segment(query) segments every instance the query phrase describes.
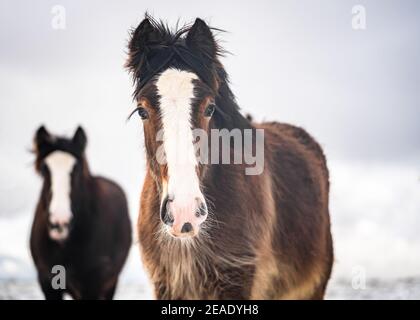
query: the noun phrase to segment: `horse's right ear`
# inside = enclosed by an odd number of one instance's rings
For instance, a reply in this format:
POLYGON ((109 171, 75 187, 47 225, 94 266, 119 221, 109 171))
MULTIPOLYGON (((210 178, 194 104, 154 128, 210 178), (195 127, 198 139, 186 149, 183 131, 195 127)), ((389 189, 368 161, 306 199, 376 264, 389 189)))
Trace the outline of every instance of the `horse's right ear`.
POLYGON ((138 53, 144 53, 144 51, 147 51, 147 47, 153 45, 158 44, 163 40, 162 35, 160 31, 154 26, 150 20, 150 18, 146 16, 146 17, 139 25, 132 34, 130 41, 128 46, 130 55, 138 53))
POLYGON ((146 14, 146 17, 132 33, 129 42, 128 47, 129 51, 128 54, 128 58, 126 62, 125 67, 137 77, 140 77, 140 71, 141 67, 146 60, 147 62, 147 55, 152 51, 152 47, 161 44, 163 40, 163 36, 160 30, 152 23, 150 19, 146 14))
POLYGON ((36 132, 34 140, 35 145, 37 150, 38 150, 45 144, 51 142, 51 138, 52 138, 50 134, 43 125, 41 126, 40 126, 36 132))

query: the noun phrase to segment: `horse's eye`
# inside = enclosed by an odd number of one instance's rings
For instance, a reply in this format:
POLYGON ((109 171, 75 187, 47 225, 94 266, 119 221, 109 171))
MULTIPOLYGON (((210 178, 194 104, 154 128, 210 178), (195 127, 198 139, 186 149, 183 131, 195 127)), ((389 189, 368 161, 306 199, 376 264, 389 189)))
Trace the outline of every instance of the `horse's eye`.
POLYGON ((208 105, 204 112, 204 116, 207 117, 211 117, 213 114, 215 110, 215 105, 213 104, 209 104, 211 105, 208 105))
POLYGON ((149 118, 149 115, 146 109, 142 107, 138 107, 137 110, 138 115, 140 116, 142 120, 145 120, 149 118))

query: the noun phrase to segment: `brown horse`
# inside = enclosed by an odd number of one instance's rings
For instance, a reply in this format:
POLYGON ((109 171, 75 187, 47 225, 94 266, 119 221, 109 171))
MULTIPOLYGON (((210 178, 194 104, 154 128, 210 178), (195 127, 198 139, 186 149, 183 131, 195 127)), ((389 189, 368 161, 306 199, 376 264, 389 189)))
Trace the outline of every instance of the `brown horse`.
POLYGON ((85 155, 86 136, 82 128, 78 128, 73 138, 69 139, 50 135, 44 127, 40 127, 36 133, 34 141, 36 156, 36 170, 43 178, 43 186, 35 214, 30 241, 31 252, 38 272, 38 280, 46 299, 62 299, 64 293, 68 293, 75 299, 112 299, 117 283, 118 277, 127 257, 131 244, 131 229, 126 200, 123 190, 116 183, 101 177, 94 177, 89 172, 85 155), (54 266, 64 267, 64 284, 59 282, 56 288, 53 284, 53 277, 60 275, 52 272, 54 266))
POLYGON ((138 106, 136 110, 143 121, 147 162, 147 171, 142 193, 138 229, 143 261, 149 273, 158 299, 323 299, 333 262, 333 251, 328 208, 329 180, 325 157, 318 143, 301 128, 274 122, 257 124, 241 114, 229 86, 227 74, 219 60, 221 50, 214 38, 212 31, 203 20, 197 19, 194 24, 172 32, 164 25, 147 16, 131 35, 127 68, 132 72, 136 87, 134 96, 138 106), (224 139, 223 134, 215 138, 213 132, 229 132, 228 145, 230 155, 245 155, 247 140, 237 143, 231 138, 234 131, 244 138, 250 130, 252 143, 248 151, 261 154, 262 145, 263 167, 251 174, 246 173, 250 163, 220 163, 220 152, 224 148, 216 143, 224 139), (209 149, 207 161, 199 161, 195 131, 207 133, 209 149), (257 134, 263 131, 263 142, 257 143, 257 134))

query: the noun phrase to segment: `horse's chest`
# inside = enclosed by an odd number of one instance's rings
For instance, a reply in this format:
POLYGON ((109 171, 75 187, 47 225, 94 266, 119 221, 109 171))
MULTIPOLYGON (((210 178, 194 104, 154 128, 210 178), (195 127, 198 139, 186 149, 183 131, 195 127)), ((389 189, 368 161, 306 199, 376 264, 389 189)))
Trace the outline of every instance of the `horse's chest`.
POLYGON ((186 248, 178 248, 174 247, 169 250, 162 250, 160 253, 152 271, 152 277, 157 287, 158 298, 166 299, 206 299, 215 298, 216 294, 215 282, 217 279, 217 272, 205 257, 197 255, 193 251, 186 248))

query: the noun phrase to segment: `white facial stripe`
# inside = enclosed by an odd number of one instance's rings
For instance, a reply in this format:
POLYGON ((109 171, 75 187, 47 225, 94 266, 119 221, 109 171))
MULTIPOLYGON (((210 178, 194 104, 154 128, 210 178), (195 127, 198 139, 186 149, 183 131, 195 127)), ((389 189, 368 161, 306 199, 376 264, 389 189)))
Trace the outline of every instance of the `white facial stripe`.
POLYGON ((186 200, 192 196, 196 197, 201 195, 198 177, 196 171, 197 161, 195 155, 193 141, 193 135, 191 127, 191 106, 194 95, 194 89, 193 80, 198 78, 195 74, 188 72, 175 69, 168 69, 160 75, 156 83, 157 88, 160 99, 161 120, 163 127, 163 144, 166 156, 169 180, 168 183, 168 194, 172 196, 175 192, 178 202, 182 197, 186 200))
POLYGON ((51 187, 52 197, 49 208, 50 218, 50 222, 54 224, 68 224, 72 216, 70 195, 71 191, 71 173, 76 162, 76 158, 69 153, 61 151, 55 151, 46 157, 45 162, 49 170, 51 178, 51 187))

